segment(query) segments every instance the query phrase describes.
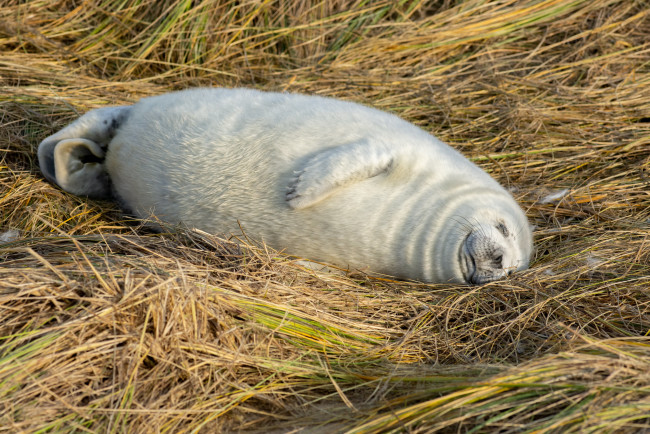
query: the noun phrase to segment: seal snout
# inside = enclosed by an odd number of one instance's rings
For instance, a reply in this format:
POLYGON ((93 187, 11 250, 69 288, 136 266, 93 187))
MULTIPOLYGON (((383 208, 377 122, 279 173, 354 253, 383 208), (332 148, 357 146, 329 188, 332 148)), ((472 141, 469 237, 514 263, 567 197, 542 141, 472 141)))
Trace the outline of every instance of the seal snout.
POLYGON ((511 267, 504 268, 504 250, 500 243, 495 240, 494 236, 488 236, 484 230, 474 230, 468 234, 461 246, 459 253, 460 265, 464 280, 469 284, 483 284, 503 277, 510 274, 512 271, 511 267))

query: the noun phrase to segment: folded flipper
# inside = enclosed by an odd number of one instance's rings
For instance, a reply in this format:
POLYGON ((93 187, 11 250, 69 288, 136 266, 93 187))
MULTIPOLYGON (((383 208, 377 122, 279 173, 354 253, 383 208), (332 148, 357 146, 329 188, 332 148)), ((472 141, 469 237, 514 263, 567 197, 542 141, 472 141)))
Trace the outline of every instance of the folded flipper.
POLYGON ((60 140, 54 150, 54 157, 55 177, 58 185, 66 191, 74 194, 96 198, 110 198, 110 180, 103 167, 104 152, 98 144, 90 140, 78 138, 60 140))
POLYGON ((382 143, 375 143, 364 140, 326 150, 317 154, 307 161, 302 170, 298 171, 295 177, 289 184, 286 196, 289 206, 294 209, 306 208, 326 198, 339 188, 385 173, 389 172, 394 162, 395 156, 394 149, 382 143))
POLYGON ((127 117, 131 107, 127 106, 102 108, 90 111, 63 129, 42 141, 38 149, 39 166, 46 179, 58 185, 66 191, 78 195, 83 195, 96 198, 110 198, 110 180, 104 169, 103 162, 108 145, 115 135, 117 130, 127 117))

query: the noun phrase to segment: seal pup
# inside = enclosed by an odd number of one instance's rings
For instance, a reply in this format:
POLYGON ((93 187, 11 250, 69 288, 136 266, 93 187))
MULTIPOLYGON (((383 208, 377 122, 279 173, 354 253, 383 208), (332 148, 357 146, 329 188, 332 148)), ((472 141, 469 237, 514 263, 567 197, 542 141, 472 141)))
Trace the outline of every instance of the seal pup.
POLYGON ((170 224, 182 224, 216 234, 241 234, 242 227, 247 236, 293 255, 339 266, 427 282, 484 283, 528 267, 532 246, 531 229, 524 214, 511 195, 489 175, 446 144, 421 129, 393 115, 358 104, 322 97, 241 89, 199 88, 146 98, 133 105, 94 109, 41 143, 38 150, 39 164, 45 177, 68 192, 98 198, 116 198, 123 208, 140 218, 154 217, 170 224))

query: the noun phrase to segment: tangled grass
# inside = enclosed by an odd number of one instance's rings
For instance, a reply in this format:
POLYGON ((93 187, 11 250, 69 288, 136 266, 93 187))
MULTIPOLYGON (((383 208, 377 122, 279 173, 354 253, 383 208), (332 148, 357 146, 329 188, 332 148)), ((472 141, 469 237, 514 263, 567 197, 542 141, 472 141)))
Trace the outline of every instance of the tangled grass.
POLYGON ((215 432, 219 431, 390 432, 632 432, 650 430, 650 5, 644 0, 497 0, 437 1, 153 0, 4 1, 0 10, 0 339, 0 432, 215 432), (39 141, 92 107, 133 102, 141 97, 197 85, 236 86, 327 95, 368 104, 400 115, 453 145, 512 190, 534 225, 537 250, 530 270, 478 287, 431 285, 370 278, 358 273, 339 276, 305 270, 287 257, 260 245, 242 246, 214 235, 180 229, 157 235, 121 214, 114 204, 70 196, 44 181, 37 168, 35 153, 39 141))

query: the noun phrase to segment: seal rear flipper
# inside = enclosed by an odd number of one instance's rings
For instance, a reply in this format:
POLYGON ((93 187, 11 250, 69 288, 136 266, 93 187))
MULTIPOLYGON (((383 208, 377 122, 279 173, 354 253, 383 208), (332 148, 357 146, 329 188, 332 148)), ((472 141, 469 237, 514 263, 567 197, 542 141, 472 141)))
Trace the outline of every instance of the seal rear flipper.
POLYGON ((96 198, 109 198, 111 195, 109 178, 103 166, 104 152, 99 145, 91 140, 78 138, 61 140, 54 148, 52 162, 48 161, 44 168, 47 178, 53 177, 58 185, 66 191, 74 194, 96 198), (53 167, 53 175, 51 171, 53 167))
POLYGON ((294 209, 306 208, 322 200, 331 194, 338 188, 376 176, 389 171, 395 157, 393 150, 384 144, 376 143, 370 143, 365 140, 323 151, 313 156, 289 183, 286 198, 290 207, 294 209))
POLYGON ((54 161, 54 152, 55 148, 62 140, 69 139, 85 139, 95 143, 105 150, 121 125, 126 119, 131 109, 131 106, 119 106, 115 107, 108 107, 92 110, 88 112, 75 121, 61 130, 43 140, 39 145, 38 152, 39 164, 41 171, 48 181, 60 185, 55 176, 54 161))
POLYGON ((132 106, 119 106, 96 109, 90 111, 63 129, 43 140, 40 144, 38 150, 39 164, 41 171, 47 180, 60 186, 70 193, 98 198, 107 198, 111 196, 109 187, 110 181, 104 170, 102 162, 105 151, 120 126, 128 117, 132 106))

